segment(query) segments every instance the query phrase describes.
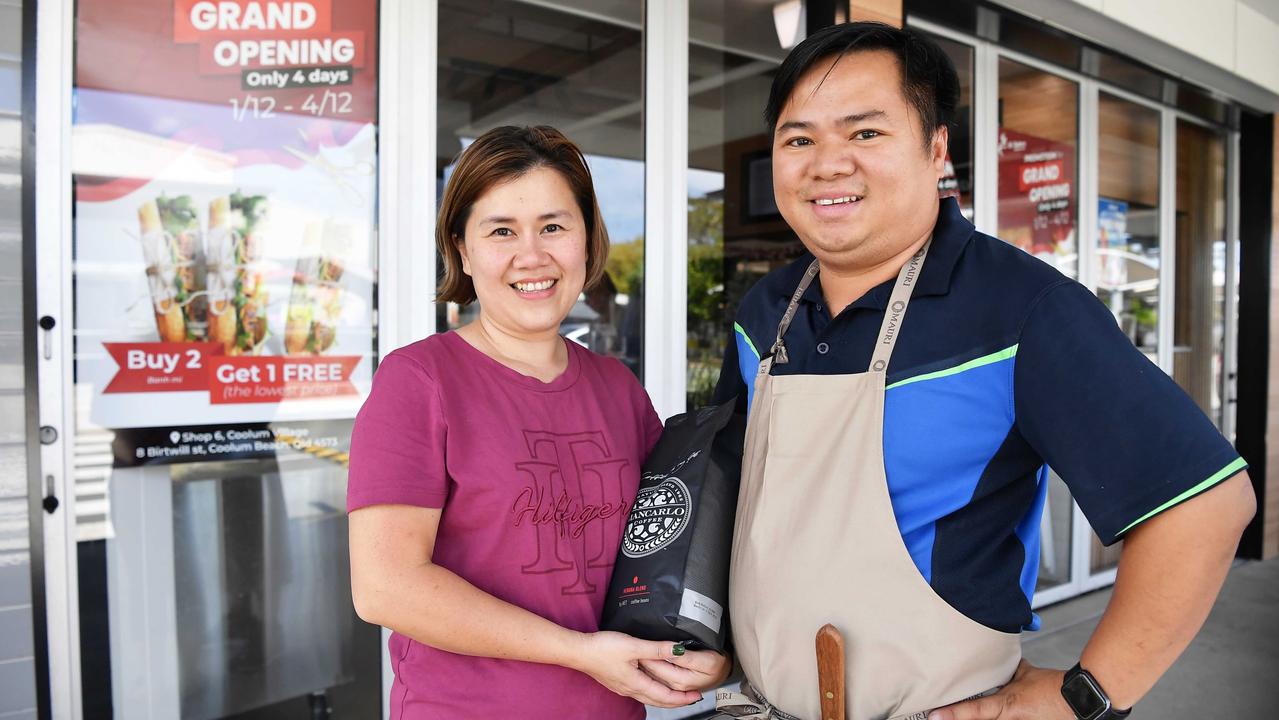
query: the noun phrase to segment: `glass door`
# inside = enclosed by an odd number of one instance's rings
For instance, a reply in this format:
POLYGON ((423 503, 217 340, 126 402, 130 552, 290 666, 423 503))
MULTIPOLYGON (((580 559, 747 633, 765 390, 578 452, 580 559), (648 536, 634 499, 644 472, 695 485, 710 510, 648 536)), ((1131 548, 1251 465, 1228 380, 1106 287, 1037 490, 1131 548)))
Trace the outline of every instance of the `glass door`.
MULTIPOLYGON (((1052 265, 1069 277, 1078 277, 1079 271, 1079 179, 1077 175, 1079 138, 1080 88, 1077 81, 1003 57, 998 60, 997 138, 995 147, 998 164, 998 215, 997 236, 1052 265)), ((1041 549, 1037 593, 1070 587, 1074 574, 1073 559, 1078 553, 1072 546, 1077 519, 1068 488, 1055 472, 1049 472, 1049 490, 1041 522, 1041 549)))
POLYGON ((347 447, 352 419, 369 388, 376 356, 379 7, 373 0, 207 3, 188 0, 81 0, 75 5, 70 163, 73 210, 70 279, 73 338, 69 477, 74 478, 82 717, 159 719, 379 717, 382 703, 380 632, 356 619, 350 600, 345 503, 347 447))
POLYGON ((1227 269, 1226 227, 1226 142, 1224 133, 1180 118, 1176 126, 1176 202, 1175 319, 1172 376, 1219 428, 1223 427, 1224 368, 1226 329, 1226 281, 1227 269))
MULTIPOLYGON (((1096 293, 1106 303, 1122 329, 1151 362, 1158 365, 1161 279, 1160 197, 1161 110, 1102 91, 1098 93, 1097 264, 1096 293)), ((1122 542, 1104 548, 1095 533, 1088 532, 1088 572, 1090 579, 1117 568, 1122 542)))

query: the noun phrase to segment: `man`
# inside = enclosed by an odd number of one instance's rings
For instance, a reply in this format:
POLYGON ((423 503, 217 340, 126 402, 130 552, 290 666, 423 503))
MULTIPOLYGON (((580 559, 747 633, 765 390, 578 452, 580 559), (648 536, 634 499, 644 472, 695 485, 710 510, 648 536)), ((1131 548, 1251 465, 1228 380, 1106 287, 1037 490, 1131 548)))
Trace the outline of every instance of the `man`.
POLYGON ((716 396, 747 398, 750 420, 734 544, 730 604, 737 658, 747 680, 734 712, 781 718, 821 716, 812 638, 821 625, 832 622, 846 638, 849 717, 859 720, 904 717, 944 720, 1124 717, 1193 639, 1217 595, 1255 502, 1242 459, 1174 382, 1136 350, 1104 306, 1085 288, 1016 248, 975 231, 952 199, 937 199, 959 81, 943 50, 919 32, 855 22, 820 31, 793 50, 775 76, 766 114, 771 135, 776 204, 809 253, 764 278, 743 298, 716 396), (1030 607, 1039 561, 1039 525, 1047 491, 1048 465, 1063 478, 1104 543, 1125 542, 1111 603, 1073 671, 1033 667, 1020 659, 1018 632, 1038 626, 1030 607))

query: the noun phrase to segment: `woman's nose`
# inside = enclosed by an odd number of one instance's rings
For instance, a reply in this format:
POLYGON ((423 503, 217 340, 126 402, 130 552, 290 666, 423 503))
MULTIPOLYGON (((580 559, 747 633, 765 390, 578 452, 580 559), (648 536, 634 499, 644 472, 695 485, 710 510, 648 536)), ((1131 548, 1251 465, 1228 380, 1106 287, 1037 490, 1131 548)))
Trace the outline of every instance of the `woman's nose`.
POLYGON ((523 233, 518 244, 514 261, 517 267, 535 267, 545 264, 549 256, 546 250, 545 244, 540 234, 536 232, 523 233))

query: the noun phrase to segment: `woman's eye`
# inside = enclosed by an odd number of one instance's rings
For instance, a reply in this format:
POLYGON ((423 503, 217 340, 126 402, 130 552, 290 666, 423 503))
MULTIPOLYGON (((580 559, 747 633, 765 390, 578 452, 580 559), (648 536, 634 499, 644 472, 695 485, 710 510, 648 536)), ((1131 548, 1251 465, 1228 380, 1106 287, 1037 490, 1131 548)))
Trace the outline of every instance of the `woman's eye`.
POLYGON ((543 232, 547 232, 552 233, 561 231, 563 228, 557 224, 553 223, 548 225, 544 228, 543 232))
POLYGON ((873 130, 864 130, 859 132, 855 135, 858 139, 867 140, 872 139, 882 134, 877 131, 873 130))
POLYGON ((511 237, 515 234, 508 228, 503 227, 499 227, 492 232, 492 235, 500 237, 511 237))

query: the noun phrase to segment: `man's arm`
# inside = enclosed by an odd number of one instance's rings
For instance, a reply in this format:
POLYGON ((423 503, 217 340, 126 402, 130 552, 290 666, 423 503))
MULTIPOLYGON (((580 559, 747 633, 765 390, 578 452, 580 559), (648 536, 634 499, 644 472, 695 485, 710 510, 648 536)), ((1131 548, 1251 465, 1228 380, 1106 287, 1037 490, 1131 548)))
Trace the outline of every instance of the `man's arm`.
MULTIPOLYGON (((1240 536, 1256 511, 1256 500, 1248 475, 1242 472, 1211 489, 1142 523, 1126 535, 1111 601, 1084 650, 1080 665, 1095 676, 1118 709, 1130 708, 1146 694, 1183 651, 1201 628, 1220 590, 1235 555, 1240 536)), ((950 706, 930 714, 930 720, 993 720, 1050 719, 1072 720, 1074 716, 1060 694, 1064 671, 1036 668, 1024 662, 1011 682, 995 695, 950 706)))

